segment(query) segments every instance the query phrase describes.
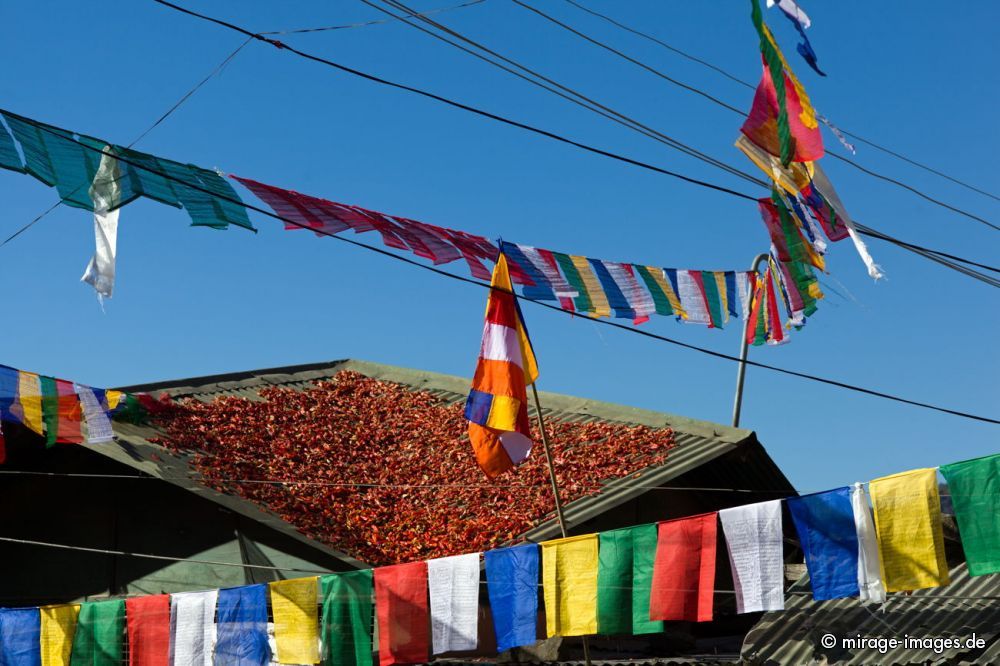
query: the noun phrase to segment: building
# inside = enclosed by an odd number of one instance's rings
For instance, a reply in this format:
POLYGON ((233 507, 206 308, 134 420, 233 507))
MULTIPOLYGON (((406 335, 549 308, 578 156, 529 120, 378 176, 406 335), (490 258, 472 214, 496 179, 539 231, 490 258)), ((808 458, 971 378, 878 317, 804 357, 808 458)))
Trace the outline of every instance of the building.
MULTIPOLYGON (((4 548, 0 558, 20 581, 3 589, 4 605, 49 603, 112 594, 143 594, 209 588, 381 564, 387 554, 366 547, 386 532, 400 529, 404 506, 392 506, 375 522, 351 531, 332 517, 316 526, 317 503, 332 495, 313 496, 307 485, 295 494, 309 467, 290 467, 291 482, 269 483, 275 456, 295 457, 308 447, 291 438, 291 427, 279 409, 276 418, 285 426, 253 427, 246 447, 231 431, 180 447, 166 445, 163 427, 115 423, 116 442, 105 445, 60 446, 46 451, 26 433, 8 429, 11 451, 9 471, 44 474, 4 476, 4 504, 21 508, 0 515, 0 534, 15 538, 109 550, 274 567, 262 569, 160 561, 129 556, 69 551, 24 544, 4 548), (211 478, 222 468, 240 469, 242 478, 211 478), (296 529, 295 515, 305 516, 307 536, 296 529), (280 445, 282 453, 272 455, 267 447, 280 445), (229 460, 234 447, 244 458, 229 460), (86 476, 43 476, 48 472, 86 476)), ((567 482, 565 513, 569 534, 583 534, 689 515, 795 494, 792 487, 752 432, 668 414, 544 392, 540 397, 557 447, 561 436, 575 438, 556 466, 577 464, 581 474, 599 481, 567 482), (586 465, 606 455, 614 447, 615 476, 586 465), (653 452, 629 449, 632 441, 664 443, 653 452)), ((460 406, 468 389, 468 379, 356 361, 348 360, 159 382, 124 389, 171 397, 252 415, 283 400, 301 409, 297 396, 328 409, 351 407, 308 392, 358 382, 357 393, 385 392, 386 417, 409 395, 450 427, 429 456, 406 427, 396 427, 387 437, 383 423, 369 422, 351 434, 352 455, 373 452, 388 456, 411 444, 427 478, 419 485, 447 487, 459 468, 478 484, 486 482, 468 455, 438 473, 433 455, 466 455, 460 406)), ((760 614, 736 616, 726 551, 720 543, 715 621, 701 624, 673 623, 665 633, 641 637, 594 637, 589 648, 594 659, 689 656, 736 657, 744 637, 760 614)), ((504 496, 487 507, 468 496, 440 493, 418 497, 430 541, 436 524, 448 523, 459 511, 471 516, 519 515, 507 534, 468 534, 469 542, 484 548, 525 540, 538 541, 559 537, 559 527, 548 505, 551 490, 531 488, 547 506, 530 515, 518 514, 522 504, 504 496)), ((505 660, 572 659, 581 655, 579 640, 544 642, 537 650, 505 655, 505 660)), ((464 552, 453 540, 436 550, 423 548, 418 534, 414 552, 423 557, 464 552)), ((349 466, 328 473, 323 489, 351 484, 349 466)), ((480 654, 493 654, 491 626, 484 608, 480 654)), ((381 499, 365 483, 336 495, 381 499)), ((317 468, 345 454, 339 450, 313 464, 317 468)), ((226 413, 220 422, 233 431, 237 417, 226 413)), ((343 426, 328 438, 344 438, 343 426)), ((414 480, 389 476, 402 485, 414 480)), ((415 410, 406 423, 422 418, 415 410)))

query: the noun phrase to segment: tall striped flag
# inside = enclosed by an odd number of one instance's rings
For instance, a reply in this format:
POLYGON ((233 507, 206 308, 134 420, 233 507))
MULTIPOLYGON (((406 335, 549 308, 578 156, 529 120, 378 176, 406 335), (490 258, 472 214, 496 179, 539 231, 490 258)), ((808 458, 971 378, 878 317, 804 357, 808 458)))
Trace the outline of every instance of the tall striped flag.
POLYGON ((465 417, 469 422, 469 436, 478 464, 491 479, 516 466, 527 458, 532 446, 527 408, 527 385, 534 383, 538 376, 537 364, 513 289, 505 254, 500 252, 493 272, 478 363, 465 410, 465 417))

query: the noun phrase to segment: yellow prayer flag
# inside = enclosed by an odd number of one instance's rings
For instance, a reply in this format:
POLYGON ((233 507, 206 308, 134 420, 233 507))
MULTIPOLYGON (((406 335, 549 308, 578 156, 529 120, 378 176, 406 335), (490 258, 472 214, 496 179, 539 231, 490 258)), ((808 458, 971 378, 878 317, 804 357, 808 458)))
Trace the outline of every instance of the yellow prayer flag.
POLYGON ((61 606, 40 607, 40 642, 41 662, 42 666, 69 666, 70 658, 80 607, 79 605, 61 605, 61 606))
POLYGON ((24 371, 18 371, 18 401, 20 405, 22 422, 29 428, 39 434, 43 433, 40 380, 37 374, 24 371))
POLYGON ((269 582, 272 611, 273 615, 277 662, 284 664, 315 664, 320 662, 319 647, 318 602, 318 577, 269 582))
POLYGON ((917 469, 870 481, 870 493, 873 505, 883 580, 888 592, 913 590, 949 584, 949 571, 945 556, 938 487, 935 469, 917 469))
POLYGON ((543 583, 547 636, 573 636, 597 633, 598 534, 591 534, 549 541, 541 543, 543 563, 543 583))
POLYGON ((106 404, 107 410, 114 410, 119 404, 124 396, 123 392, 111 389, 107 389, 105 393, 106 404))

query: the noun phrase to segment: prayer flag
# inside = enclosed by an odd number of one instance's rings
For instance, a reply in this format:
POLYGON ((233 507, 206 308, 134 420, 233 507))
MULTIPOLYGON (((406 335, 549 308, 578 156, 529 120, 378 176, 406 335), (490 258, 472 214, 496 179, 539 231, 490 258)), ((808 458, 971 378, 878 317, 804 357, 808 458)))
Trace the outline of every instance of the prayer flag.
POLYGON ((726 540, 734 584, 736 591, 737 613, 780 610, 784 609, 783 575, 784 577, 781 512, 781 499, 719 510, 718 514, 726 540))
POLYGON ((82 409, 79 398, 72 382, 60 379, 54 379, 58 398, 58 407, 57 442, 78 444, 83 442, 81 430, 82 415, 82 409))
POLYGON ((717 512, 660 522, 657 526, 658 536, 656 544, 649 617, 659 620, 701 622, 713 620, 717 538, 717 512))
MULTIPOLYGON (((778 0, 777 4, 782 12, 786 16, 796 29, 803 41, 797 45, 797 51, 816 73, 822 76, 827 76, 818 68, 817 57, 805 32, 811 25, 810 19, 793 0, 778 0)), ((767 0, 767 6, 771 7, 775 4, 774 0, 767 0)))
POLYGON ((478 463, 488 477, 494 478, 524 461, 530 453, 532 445, 528 418, 526 386, 535 382, 538 376, 537 363, 519 307, 513 293, 505 255, 500 253, 493 273, 478 363, 465 409, 465 417, 469 422, 469 436, 478 463))
POLYGON ((86 602, 81 604, 72 646, 70 663, 91 666, 120 666, 124 658, 125 602, 119 599, 96 602, 86 602))
POLYGON ((89 284, 97 291, 99 299, 110 298, 114 289, 119 208, 121 201, 121 189, 119 185, 121 178, 120 161, 114 157, 114 147, 105 145, 97 172, 89 189, 89 193, 93 202, 96 249, 94 254, 87 266, 81 280, 89 284))
POLYGON ((320 577, 322 592, 322 662, 324 666, 373 666, 373 630, 374 624, 372 599, 374 591, 372 569, 365 569, 320 577))
MULTIPOLYGON (((871 278, 877 280, 883 277, 880 265, 876 264, 869 251, 866 244, 861 238, 852 219, 832 184, 821 167, 817 163, 814 170, 812 185, 823 199, 835 213, 837 219, 846 227, 847 233, 850 237, 871 278)), ((824 218, 820 217, 821 223, 824 218)))
POLYGON ((219 590, 171 594, 171 644, 172 666, 213 666, 213 657, 217 636, 215 616, 219 590))
POLYGON ((574 299, 575 310, 587 313, 592 313, 595 311, 589 291, 589 287, 585 282, 579 269, 570 256, 562 253, 549 251, 549 252, 561 269, 572 289, 576 291, 577 295, 574 299))
POLYGON ((130 598, 125 601, 127 626, 129 666, 169 666, 170 633, 170 597, 166 594, 160 594, 130 598))
POLYGON ((796 196, 804 189, 808 187, 812 177, 813 163, 809 162, 792 162, 787 167, 783 166, 779 158, 756 145, 743 134, 740 134, 734 145, 769 178, 776 184, 791 195, 796 196))
POLYGON ((594 272, 588 259, 584 257, 575 255, 570 255, 570 259, 578 271, 592 302, 592 307, 589 311, 598 317, 610 317, 611 313, 611 306, 597 276, 594 272))
POLYGON ((42 417, 41 391, 38 374, 17 370, 17 397, 11 406, 10 410, 14 417, 37 434, 41 435, 45 432, 42 417))
POLYGON ((941 466, 940 470, 947 482, 970 575, 976 576, 1000 572, 1000 454, 941 466))
POLYGON ((425 663, 429 660, 428 566, 426 562, 414 562, 375 569, 374 580, 379 639, 379 654, 380 666, 390 666, 397 664, 425 663))
POLYGON ((535 643, 538 611, 539 555, 537 544, 529 544, 487 551, 484 556, 489 598, 496 636, 498 653, 514 648, 535 643))
POLYGON ((69 666, 70 658, 80 607, 79 605, 61 605, 40 607, 41 627, 40 637, 41 659, 42 666, 69 666))
POLYGON ((267 584, 257 584, 219 590, 217 601, 217 639, 215 651, 215 666, 267 666, 271 659, 271 650, 268 643, 267 630, 268 615, 267 610, 267 584))
MULTIPOLYGON (((778 121, 780 102, 771 71, 766 62, 756 91, 751 109, 741 130, 746 137, 760 148, 773 155, 782 157, 782 164, 786 163, 778 121)), ((792 79, 785 72, 783 74, 791 150, 791 162, 811 162, 819 159, 825 154, 818 122, 807 98, 803 100, 792 79)))
POLYGON ((860 602, 879 604, 886 602, 886 593, 881 574, 881 566, 874 520, 868 497, 863 484, 855 483, 852 489, 851 499, 858 545, 858 567, 857 571, 860 602))
POLYGON ((575 636, 597 633, 597 585, 598 563, 598 534, 591 534, 541 542, 542 566, 547 636, 575 636))
POLYGON ((8 609, 0 609, 0 663, 4 666, 41 666, 40 642, 40 613, 38 608, 8 609))
POLYGON ((598 604, 598 631, 603 634, 642 634, 655 633, 663 630, 663 623, 650 620, 650 592, 654 571, 654 559, 656 550, 657 528, 655 524, 650 524, 599 533, 598 604))
POLYGON ((796 497, 790 497, 786 500, 804 553, 814 600, 820 601, 856 595, 860 592, 857 573, 859 548, 849 486, 838 489, 796 497))
POLYGON ((113 441, 114 437, 113 429, 107 413, 101 405, 92 388, 74 383, 74 388, 79 398, 83 413, 84 420, 87 426, 87 442, 93 444, 113 441))
POLYGON ((471 553, 456 556, 427 560, 433 654, 476 650, 478 642, 478 623, 480 576, 480 553, 471 553))
POLYGON ((270 594, 276 649, 276 661, 281 664, 315 664, 320 662, 319 645, 319 630, 317 613, 318 601, 318 577, 309 577, 289 580, 272 581, 268 585, 270 594))
POLYGON ((882 578, 887 592, 913 590, 944 585, 949 583, 949 571, 945 557, 939 495, 935 469, 914 470, 872 480, 869 484, 881 561, 882 578))
MULTIPOLYGON (((677 286, 676 291, 685 314, 684 321, 691 323, 712 324, 701 278, 700 272, 687 270, 677 270, 673 272, 676 276, 677 286)), ((668 278, 671 272, 667 272, 668 278)))

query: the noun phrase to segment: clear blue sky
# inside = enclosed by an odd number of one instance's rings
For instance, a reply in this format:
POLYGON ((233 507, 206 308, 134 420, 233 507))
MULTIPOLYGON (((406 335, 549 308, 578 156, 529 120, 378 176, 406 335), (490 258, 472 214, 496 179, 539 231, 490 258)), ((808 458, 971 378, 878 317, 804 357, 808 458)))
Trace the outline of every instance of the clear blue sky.
MULTIPOLYGON (((571 253, 681 268, 741 269, 768 244, 754 205, 577 150, 254 44, 137 147, 149 152, 412 218, 571 253)), ((117 292, 103 314, 91 289, 77 281, 94 247, 91 215, 63 207, 0 251, 6 329, 2 363, 104 386, 352 357, 465 376, 473 370, 482 321, 483 291, 305 232, 284 232, 274 220, 255 216, 260 233, 189 228, 184 213, 143 199, 121 211, 117 292)), ((814 22, 809 36, 829 77, 821 80, 796 56, 790 25, 773 10, 765 14, 819 109, 837 124, 994 191, 998 190, 994 33, 1000 14, 997 3, 802 2, 814 22)), ((847 240, 830 248, 827 296, 805 330, 784 347, 752 349, 754 359, 978 413, 998 415, 997 291, 893 247, 870 243, 889 279, 874 285, 847 240)), ((19 113, 123 144, 129 142, 242 41, 242 37, 141 0, 94 3, 13 4, 5 9, 3 106, 19 113)), ((743 417, 798 488, 813 490, 996 452, 1000 429, 750 368, 743 417)), ((400 24, 288 37, 295 46, 386 77, 416 85, 651 162, 748 191, 742 182, 569 104, 400 24)), ((528 305, 526 313, 541 364, 540 388, 729 423, 736 365, 528 305)), ((750 168, 734 147, 739 118, 569 35, 506 0, 438 15, 444 23, 734 165, 750 168)), ((754 81, 760 64, 747 2, 583 1, 754 81)), ((874 227, 921 244, 996 264, 997 233, 829 159, 823 163, 855 217, 874 227)), ((186 4, 260 31, 355 22, 380 16, 359 2, 191 2, 186 4)), ((753 94, 723 77, 580 12, 560 0, 533 0, 555 14, 666 71, 745 109, 753 94)), ((1000 220, 998 204, 860 145, 858 160, 993 220, 1000 220)), ((56 192, 25 176, 0 171, 4 237, 50 205, 56 192)), ((728 353, 738 350, 740 324, 719 332, 655 317, 648 330, 728 353)), ((448 4, 448 0, 423 0, 422 9, 448 4)))

